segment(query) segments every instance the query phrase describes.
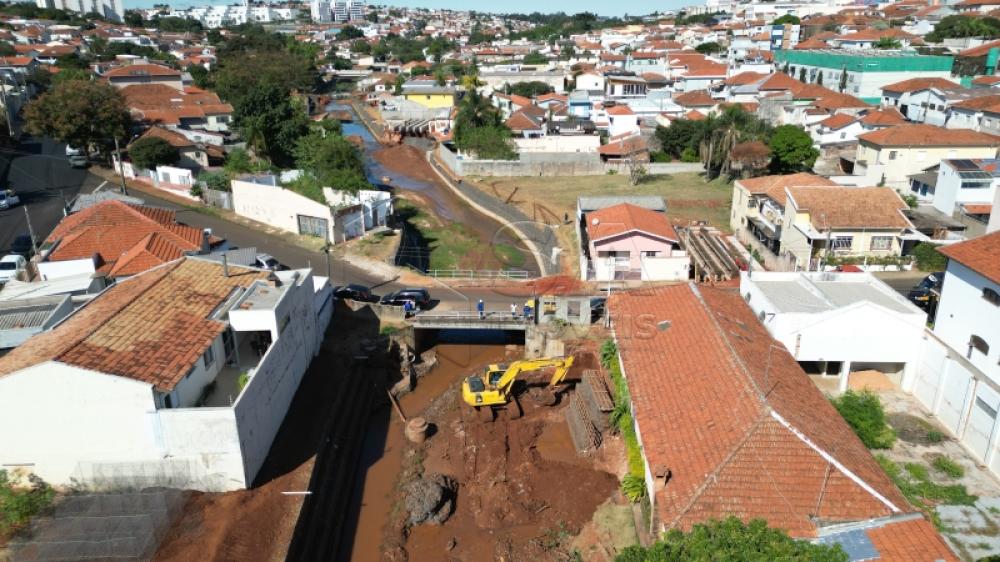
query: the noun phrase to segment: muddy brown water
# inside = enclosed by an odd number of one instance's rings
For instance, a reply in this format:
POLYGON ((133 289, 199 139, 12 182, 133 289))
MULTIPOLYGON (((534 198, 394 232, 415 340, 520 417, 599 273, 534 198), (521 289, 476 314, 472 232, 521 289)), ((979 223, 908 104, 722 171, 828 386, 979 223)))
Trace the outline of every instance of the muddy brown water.
MULTIPOLYGON (((383 531, 393 507, 391 495, 403 462, 402 454, 405 448, 404 425, 391 408, 387 407, 374 413, 365 436, 365 441, 356 481, 354 507, 357 511, 353 543, 350 548, 349 559, 354 562, 376 562, 382 560, 382 543, 383 531)), ((418 415, 452 384, 488 363, 503 361, 506 349, 501 345, 475 345, 441 344, 436 347, 438 364, 429 374, 419 380, 414 390, 400 398, 400 406, 407 418, 418 415)))

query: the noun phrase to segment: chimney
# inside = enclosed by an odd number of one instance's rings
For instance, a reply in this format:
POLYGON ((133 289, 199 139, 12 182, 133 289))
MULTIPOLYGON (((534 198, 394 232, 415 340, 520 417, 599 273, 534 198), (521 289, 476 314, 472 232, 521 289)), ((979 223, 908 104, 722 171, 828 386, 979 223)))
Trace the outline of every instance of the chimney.
POLYGON ((228 263, 227 254, 223 252, 222 257, 222 269, 223 275, 225 278, 229 278, 228 263))

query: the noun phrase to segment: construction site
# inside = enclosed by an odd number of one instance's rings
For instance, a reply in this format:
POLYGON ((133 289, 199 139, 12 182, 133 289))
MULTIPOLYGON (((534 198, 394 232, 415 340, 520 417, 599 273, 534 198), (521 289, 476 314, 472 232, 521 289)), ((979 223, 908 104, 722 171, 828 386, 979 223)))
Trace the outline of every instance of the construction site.
POLYGON ((509 337, 464 330, 435 330, 433 340, 416 352, 412 327, 386 327, 370 306, 337 305, 335 335, 330 332, 304 379, 258 478, 250 489, 220 494, 131 486, 99 493, 82 489, 62 498, 22 536, 8 545, 16 560, 79 559, 184 561, 197 560, 352 560, 357 562, 423 560, 569 560, 581 554, 585 560, 610 561, 621 548, 636 542, 641 511, 622 496, 618 484, 627 467, 622 439, 608 430, 613 392, 596 354, 605 332, 599 326, 546 328, 545 358, 509 337))

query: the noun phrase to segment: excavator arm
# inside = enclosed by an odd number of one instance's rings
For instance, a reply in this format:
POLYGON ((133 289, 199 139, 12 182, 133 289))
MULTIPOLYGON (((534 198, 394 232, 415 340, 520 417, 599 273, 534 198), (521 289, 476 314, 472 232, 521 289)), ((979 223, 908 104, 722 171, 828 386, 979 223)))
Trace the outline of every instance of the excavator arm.
POLYGON ((550 386, 554 386, 563 380, 568 373, 573 363, 573 356, 564 359, 560 358, 550 358, 518 361, 511 364, 501 378, 497 383, 497 389, 504 393, 508 392, 510 387, 520 374, 524 372, 531 372, 550 367, 557 367, 550 382, 550 386))

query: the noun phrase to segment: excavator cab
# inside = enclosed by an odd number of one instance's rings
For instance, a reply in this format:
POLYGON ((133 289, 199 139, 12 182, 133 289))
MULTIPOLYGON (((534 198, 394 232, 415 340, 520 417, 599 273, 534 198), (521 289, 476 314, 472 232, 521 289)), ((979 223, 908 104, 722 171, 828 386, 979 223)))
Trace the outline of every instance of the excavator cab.
POLYGON ((517 361, 510 364, 492 364, 486 367, 481 375, 475 374, 463 379, 462 390, 463 400, 469 405, 480 409, 484 408, 491 410, 495 407, 502 408, 513 402, 519 412, 520 408, 512 391, 519 375, 555 366, 555 371, 549 383, 550 388, 562 382, 573 363, 573 356, 566 358, 548 358, 517 361))

